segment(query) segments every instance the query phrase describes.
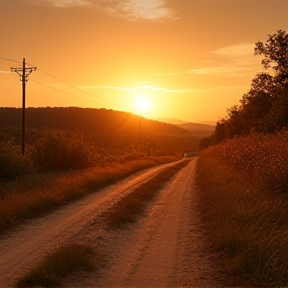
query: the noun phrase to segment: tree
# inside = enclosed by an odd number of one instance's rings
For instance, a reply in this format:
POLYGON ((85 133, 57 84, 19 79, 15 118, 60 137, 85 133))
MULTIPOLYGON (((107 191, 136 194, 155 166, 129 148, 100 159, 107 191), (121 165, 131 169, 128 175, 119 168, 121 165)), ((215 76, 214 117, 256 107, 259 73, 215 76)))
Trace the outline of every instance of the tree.
POLYGON ((266 123, 269 123, 269 128, 274 131, 278 131, 284 128, 288 128, 288 88, 284 88, 286 89, 281 90, 274 101, 273 100, 273 105, 267 119, 266 123))
POLYGON ((257 42, 254 51, 254 55, 263 55, 266 57, 262 60, 262 64, 265 70, 272 71, 273 75, 273 86, 280 88, 288 86, 288 36, 284 30, 278 30, 275 34, 269 35, 268 39, 266 43, 261 42, 257 42))
POLYGON ((242 100, 239 101, 242 103, 242 115, 243 127, 242 134, 248 134, 252 131, 261 132, 267 132, 266 117, 270 112, 272 105, 272 98, 270 94, 263 91, 259 91, 258 93, 253 93, 249 92, 249 93, 243 95, 242 100))
POLYGON ((202 140, 202 149, 238 135, 243 136, 253 132, 272 133, 288 127, 288 34, 282 30, 278 30, 274 35, 268 35, 267 43, 257 42, 254 52, 255 55, 264 55, 262 62, 263 67, 265 71, 258 74, 252 80, 251 87, 248 93, 244 94, 240 101, 241 105, 233 107, 227 110, 228 115, 217 124, 214 133, 206 140, 202 140))

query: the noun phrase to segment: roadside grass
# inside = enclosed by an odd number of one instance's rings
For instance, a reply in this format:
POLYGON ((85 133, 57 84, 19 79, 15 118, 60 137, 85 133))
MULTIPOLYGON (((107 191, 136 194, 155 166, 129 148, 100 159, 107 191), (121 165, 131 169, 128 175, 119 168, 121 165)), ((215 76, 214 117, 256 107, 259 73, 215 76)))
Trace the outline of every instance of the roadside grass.
POLYGON ((145 183, 140 186, 134 191, 127 196, 123 198, 115 205, 109 210, 106 216, 106 222, 109 229, 113 229, 121 227, 128 223, 134 222, 137 216, 142 213, 146 206, 147 202, 151 200, 156 194, 161 187, 173 176, 180 170, 186 166, 190 161, 186 160, 179 163, 174 166, 166 168, 160 172, 154 177, 145 183))
MULTIPOLYGON (((56 287, 60 287, 64 280, 70 275, 82 271, 92 272, 96 270, 98 266, 96 254, 94 250, 91 246, 76 244, 68 244, 56 249, 36 265, 35 268, 28 272, 27 274, 20 278, 16 286, 17 288, 40 287, 49 288, 56 287)), ((161 186, 180 170, 186 166, 191 161, 187 160, 179 163, 172 167, 166 168, 151 179, 139 187, 134 191, 115 205, 111 209, 107 215, 106 220, 109 228, 117 228, 129 222, 133 222, 135 219, 143 210, 147 201, 151 200, 161 186)))
POLYGON ((7 231, 25 220, 36 218, 44 214, 51 212, 60 207, 68 203, 85 196, 120 180, 140 170, 177 160, 175 157, 152 157, 141 160, 129 161, 121 163, 116 163, 110 166, 100 166, 78 171, 61 172, 46 174, 27 175, 17 180, 5 183, 0 183, 0 233, 7 231))
POLYGON ((47 288, 52 287, 60 287, 64 279, 70 275, 74 273, 82 271, 91 272, 95 271, 96 267, 96 256, 95 252, 91 246, 76 244, 69 244, 56 249, 48 255, 41 261, 29 272, 19 280, 16 287, 18 288, 39 287, 43 287, 47 288))
POLYGON ((239 285, 250 285, 258 287, 283 287, 288 285, 288 201, 286 194, 280 194, 270 193, 262 189, 247 176, 227 162, 204 151, 198 160, 197 169, 197 181, 201 189, 201 202, 200 206, 203 218, 209 228, 207 232, 212 243, 218 252, 223 252, 224 256, 221 263, 229 278, 237 279, 239 285))

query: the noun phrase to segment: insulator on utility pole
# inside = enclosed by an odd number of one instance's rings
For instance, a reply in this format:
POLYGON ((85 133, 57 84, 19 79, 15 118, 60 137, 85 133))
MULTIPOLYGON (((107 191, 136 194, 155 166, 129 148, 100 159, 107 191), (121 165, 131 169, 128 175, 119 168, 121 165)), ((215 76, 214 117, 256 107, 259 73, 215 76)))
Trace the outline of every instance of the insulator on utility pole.
POLYGON ((23 58, 23 67, 21 68, 15 68, 11 67, 11 72, 15 72, 20 76, 20 80, 22 83, 22 155, 26 154, 25 153, 25 96, 26 84, 29 79, 29 75, 38 68, 34 67, 26 67, 25 58, 23 58))

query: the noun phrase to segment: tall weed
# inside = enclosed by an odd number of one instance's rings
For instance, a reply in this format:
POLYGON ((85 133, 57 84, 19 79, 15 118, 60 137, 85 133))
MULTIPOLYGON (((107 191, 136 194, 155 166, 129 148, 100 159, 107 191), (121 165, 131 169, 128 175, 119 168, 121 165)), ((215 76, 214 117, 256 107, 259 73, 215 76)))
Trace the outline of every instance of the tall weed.
POLYGON ((202 155, 212 155, 227 162, 247 177, 260 188, 273 193, 282 192, 288 192, 288 133, 286 132, 275 134, 253 134, 246 137, 236 137, 223 143, 204 150, 202 155))
POLYGON ((198 161, 198 169, 197 180, 201 190, 201 209, 203 218, 208 224, 208 234, 216 249, 223 252, 223 266, 226 273, 231 277, 235 277, 241 285, 246 284, 264 287, 282 287, 288 284, 288 206, 287 195, 276 193, 288 191, 285 185, 287 178, 287 169, 282 161, 287 161, 287 154, 282 154, 287 150, 286 134, 277 135, 255 135, 245 138, 236 138, 203 151, 198 161))

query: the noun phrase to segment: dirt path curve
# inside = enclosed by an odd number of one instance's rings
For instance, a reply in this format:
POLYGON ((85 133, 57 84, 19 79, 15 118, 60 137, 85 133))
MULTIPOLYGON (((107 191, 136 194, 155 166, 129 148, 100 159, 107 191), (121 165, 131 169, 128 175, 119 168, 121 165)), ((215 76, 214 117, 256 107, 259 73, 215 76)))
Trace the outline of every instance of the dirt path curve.
POLYGON ((84 233, 87 228, 93 227, 93 238, 88 240, 93 242, 102 234, 101 225, 94 225, 102 214, 124 196, 131 192, 136 187, 142 183, 149 180, 158 171, 174 163, 155 167, 133 175, 111 186, 63 208, 52 214, 36 220, 31 221, 31 223, 23 226, 8 235, 0 237, 0 288, 6 288, 13 287, 17 278, 28 270, 47 253, 61 244, 73 241, 79 241, 87 239, 88 235, 84 233))
POLYGON ((155 287, 159 288, 166 287, 185 287, 210 288, 222 287, 217 269, 211 260, 203 236, 203 229, 199 214, 197 192, 195 185, 196 158, 172 178, 159 193, 157 198, 147 207, 146 214, 135 223, 126 228, 107 233, 101 249, 103 254, 108 255, 108 264, 99 271, 98 275, 84 275, 81 280, 73 279, 67 283, 65 287, 113 287, 134 287, 155 287))

